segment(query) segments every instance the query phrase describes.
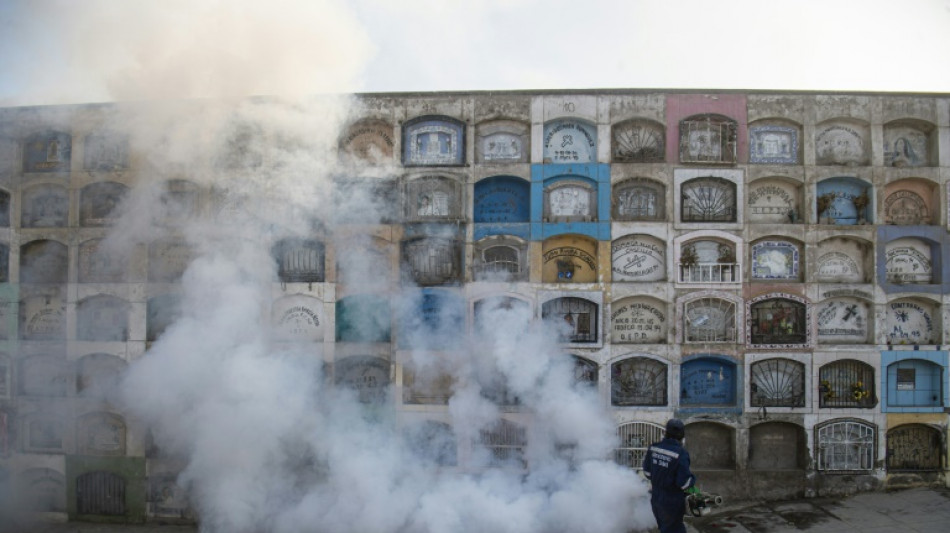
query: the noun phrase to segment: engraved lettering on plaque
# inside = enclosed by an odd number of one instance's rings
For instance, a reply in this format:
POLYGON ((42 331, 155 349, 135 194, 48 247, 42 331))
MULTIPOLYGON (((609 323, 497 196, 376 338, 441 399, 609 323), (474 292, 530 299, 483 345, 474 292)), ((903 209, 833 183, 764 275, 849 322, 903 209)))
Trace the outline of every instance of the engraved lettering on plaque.
POLYGON ((613 241, 611 248, 611 268, 614 281, 658 281, 666 278, 666 248, 664 243, 654 238, 643 236, 630 236, 613 241))
POLYGON ((820 130, 816 136, 816 145, 817 165, 857 165, 866 164, 866 153, 865 144, 866 132, 854 126, 844 125, 833 125, 820 130))
POLYGON ((892 283, 931 283, 933 278, 932 264, 930 256, 912 246, 888 247, 885 253, 885 267, 887 280, 892 283))
POLYGON ((817 271, 816 278, 820 281, 843 282, 862 281, 863 277, 862 272, 857 262, 850 255, 840 252, 829 252, 819 256, 817 263, 817 271))
POLYGON ((366 119, 353 124, 347 132, 341 142, 344 152, 365 161, 376 162, 391 160, 394 152, 393 127, 385 121, 373 119, 366 119))
POLYGON ((786 223, 794 223, 799 221, 801 214, 798 209, 795 190, 790 186, 773 182, 768 182, 764 184, 753 184, 750 188, 748 199, 748 206, 749 220, 753 222, 786 223))
POLYGON ((317 341, 322 340, 323 332, 319 315, 308 305, 294 305, 284 309, 275 309, 275 324, 284 339, 293 340, 306 340, 317 341))
POLYGON ((580 186, 564 186, 553 189, 549 193, 549 207, 551 216, 557 217, 590 216, 591 210, 590 193, 588 189, 580 186))
POLYGON ((490 162, 494 163, 503 162, 520 162, 523 158, 522 140, 520 136, 509 133, 499 132, 482 138, 482 156, 485 162, 490 162))
POLYGON ((914 225, 927 224, 930 220, 929 211, 926 202, 921 196, 914 192, 906 190, 898 190, 891 194, 886 198, 884 203, 885 217, 885 223, 897 225, 914 225))
POLYGON ((390 363, 384 359, 367 356, 354 356, 339 361, 335 372, 337 385, 341 385, 351 389, 356 392, 358 401, 362 403, 381 403, 386 400, 390 379, 390 363))
POLYGON ((543 157, 545 163, 587 163, 596 161, 596 131, 594 127, 574 121, 556 121, 545 124, 544 129, 544 138, 543 157))

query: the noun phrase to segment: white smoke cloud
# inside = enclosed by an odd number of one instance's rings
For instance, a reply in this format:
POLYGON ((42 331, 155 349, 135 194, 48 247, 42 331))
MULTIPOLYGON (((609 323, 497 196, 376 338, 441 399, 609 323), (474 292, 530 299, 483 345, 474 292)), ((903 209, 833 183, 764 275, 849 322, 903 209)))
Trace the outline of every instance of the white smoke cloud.
MULTIPOLYGON (((464 312, 447 305, 436 330, 424 321, 396 332, 401 346, 388 356, 413 371, 420 382, 448 377, 455 384, 447 406, 397 410, 393 387, 382 404, 363 404, 355 391, 333 384, 324 362, 339 363, 343 355, 321 341, 287 342, 272 324, 271 306, 280 296, 272 247, 284 238, 314 238, 334 244, 350 290, 390 299, 396 323, 419 314, 420 291, 411 286, 391 293, 394 276, 381 278, 371 239, 349 237, 334 222, 349 217, 367 224, 379 222, 386 203, 359 185, 333 196, 335 178, 343 175, 374 183, 397 172, 386 167, 362 168, 336 160, 337 140, 354 107, 348 97, 294 95, 350 91, 371 48, 341 2, 102 2, 79 3, 50 1, 15 5, 24 22, 20 36, 56 35, 47 54, 15 65, 26 76, 41 76, 43 64, 68 65, 69 90, 50 82, 27 94, 46 103, 97 100, 151 100, 120 105, 101 128, 129 138, 136 180, 103 249, 135 259, 137 250, 167 239, 181 239, 192 250, 186 271, 172 293, 180 296, 176 319, 130 368, 121 386, 121 410, 133 427, 148 426, 161 456, 185 461, 178 480, 198 512, 202 531, 236 533, 265 531, 404 532, 491 531, 521 533, 556 531, 622 532, 652 525, 642 481, 630 470, 612 463, 615 429, 596 390, 575 383, 572 360, 552 341, 557 336, 535 321, 530 310, 485 307, 476 336, 466 335, 464 312), (479 439, 503 417, 524 428, 524 450, 501 465, 479 439), (171 179, 192 185, 199 198, 193 212, 167 189, 171 179), (449 435, 425 425, 430 418, 451 428, 449 435)), ((322 288, 293 289, 290 293, 324 300, 324 335, 333 338, 333 298, 317 294, 322 288)))

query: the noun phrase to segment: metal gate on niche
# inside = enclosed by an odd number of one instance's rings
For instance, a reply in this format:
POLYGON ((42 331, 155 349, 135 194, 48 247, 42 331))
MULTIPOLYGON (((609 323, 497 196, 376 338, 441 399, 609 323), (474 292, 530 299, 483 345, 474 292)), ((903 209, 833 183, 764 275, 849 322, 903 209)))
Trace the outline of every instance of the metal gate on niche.
POLYGON ((106 515, 119 516, 126 514, 126 479, 114 473, 98 471, 79 475, 76 480, 76 497, 78 514, 106 515))

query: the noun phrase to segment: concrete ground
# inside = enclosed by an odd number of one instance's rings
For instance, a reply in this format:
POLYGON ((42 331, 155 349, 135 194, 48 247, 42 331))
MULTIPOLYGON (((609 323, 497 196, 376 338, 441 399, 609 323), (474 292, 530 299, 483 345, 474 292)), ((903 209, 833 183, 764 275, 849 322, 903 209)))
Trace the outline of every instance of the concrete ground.
MULTIPOLYGON (((835 533, 859 532, 864 533, 936 533, 950 530, 950 488, 914 488, 900 491, 865 493, 846 498, 823 498, 769 502, 739 502, 727 504, 704 517, 687 519, 687 530, 691 533, 784 533, 805 531, 835 533)), ((30 524, 0 524, 0 533, 197 533, 198 526, 155 522, 143 524, 99 524, 80 522, 47 522, 30 524)))

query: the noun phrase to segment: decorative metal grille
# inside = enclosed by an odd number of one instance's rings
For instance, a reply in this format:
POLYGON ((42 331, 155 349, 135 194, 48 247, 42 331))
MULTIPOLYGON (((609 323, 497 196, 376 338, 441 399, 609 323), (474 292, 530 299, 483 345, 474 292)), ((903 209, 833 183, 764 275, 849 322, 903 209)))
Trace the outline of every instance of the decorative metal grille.
POLYGON ((643 179, 634 179, 623 183, 618 187, 614 189, 614 218, 618 220, 661 220, 665 219, 664 208, 665 200, 664 187, 660 184, 643 179))
POLYGON ((618 437, 620 445, 615 449, 614 458, 617 463, 637 470, 641 469, 647 449, 653 443, 662 440, 664 428, 656 424, 644 422, 633 422, 618 427, 618 437))
POLYGON ((120 476, 109 472, 92 472, 76 477, 76 497, 78 514, 106 515, 120 516, 126 513, 125 503, 126 497, 126 480, 120 476))
POLYGON ((593 302, 581 298, 571 297, 565 297, 546 302, 542 307, 542 316, 544 320, 556 321, 561 342, 582 343, 593 343, 598 341, 598 306, 593 302))
POLYGON ((278 277, 283 283, 300 282, 318 283, 325 281, 325 248, 323 243, 311 240, 288 239, 280 242, 275 247, 274 255, 276 256, 278 264, 278 277))
POLYGON ((736 222, 737 218, 736 199, 736 184, 728 180, 712 177, 700 177, 683 183, 681 193, 681 218, 683 222, 736 222))
POLYGON ((524 455, 524 448, 527 444, 526 429, 506 420, 501 420, 489 428, 480 430, 479 444, 491 452, 491 466, 498 466, 509 464, 514 464, 523 468, 527 465, 524 455))
POLYGON ((938 430, 924 425, 911 424, 895 428, 887 432, 887 471, 940 471, 942 466, 941 451, 946 449, 942 442, 941 434, 938 430))
POLYGON ((735 304, 727 300, 716 298, 701 298, 686 304, 684 317, 687 342, 735 342, 736 313, 735 304))
POLYGON ((777 298, 754 303, 750 305, 751 335, 751 344, 805 344, 807 340, 807 332, 806 309, 804 304, 788 299, 777 298))
POLYGON ((667 405, 667 365, 645 357, 636 357, 617 362, 611 365, 611 404, 619 406, 646 405, 667 405))
POLYGON ((820 368, 818 392, 820 399, 819 406, 823 408, 840 408, 845 407, 872 408, 876 403, 874 369, 869 365, 859 361, 851 360, 843 360, 830 363, 820 368))
POLYGON ((875 428, 867 424, 853 421, 832 422, 817 429, 818 470, 827 471, 868 471, 872 469, 874 462, 875 428))
POLYGON ((403 249, 404 266, 408 269, 413 280, 418 284, 427 285, 449 283, 457 280, 460 272, 460 248, 458 243, 454 240, 429 237, 405 242, 403 249))
POLYGON ((574 363, 574 373, 575 383, 594 386, 596 387, 598 380, 598 366, 596 362, 577 356, 571 356, 574 363))
POLYGON ((775 358, 753 363, 751 367, 751 382, 750 387, 751 405, 755 407, 803 407, 805 403, 805 377, 804 364, 788 359, 775 358))
POLYGON ((514 274, 520 271, 519 253, 517 249, 507 246, 500 245, 491 247, 485 250, 483 254, 483 264, 482 269, 484 273, 510 273, 514 274))
POLYGON ((727 164, 735 164, 737 160, 736 152, 737 142, 737 123, 725 117, 713 115, 694 116, 680 122, 680 161, 684 163, 727 164))

